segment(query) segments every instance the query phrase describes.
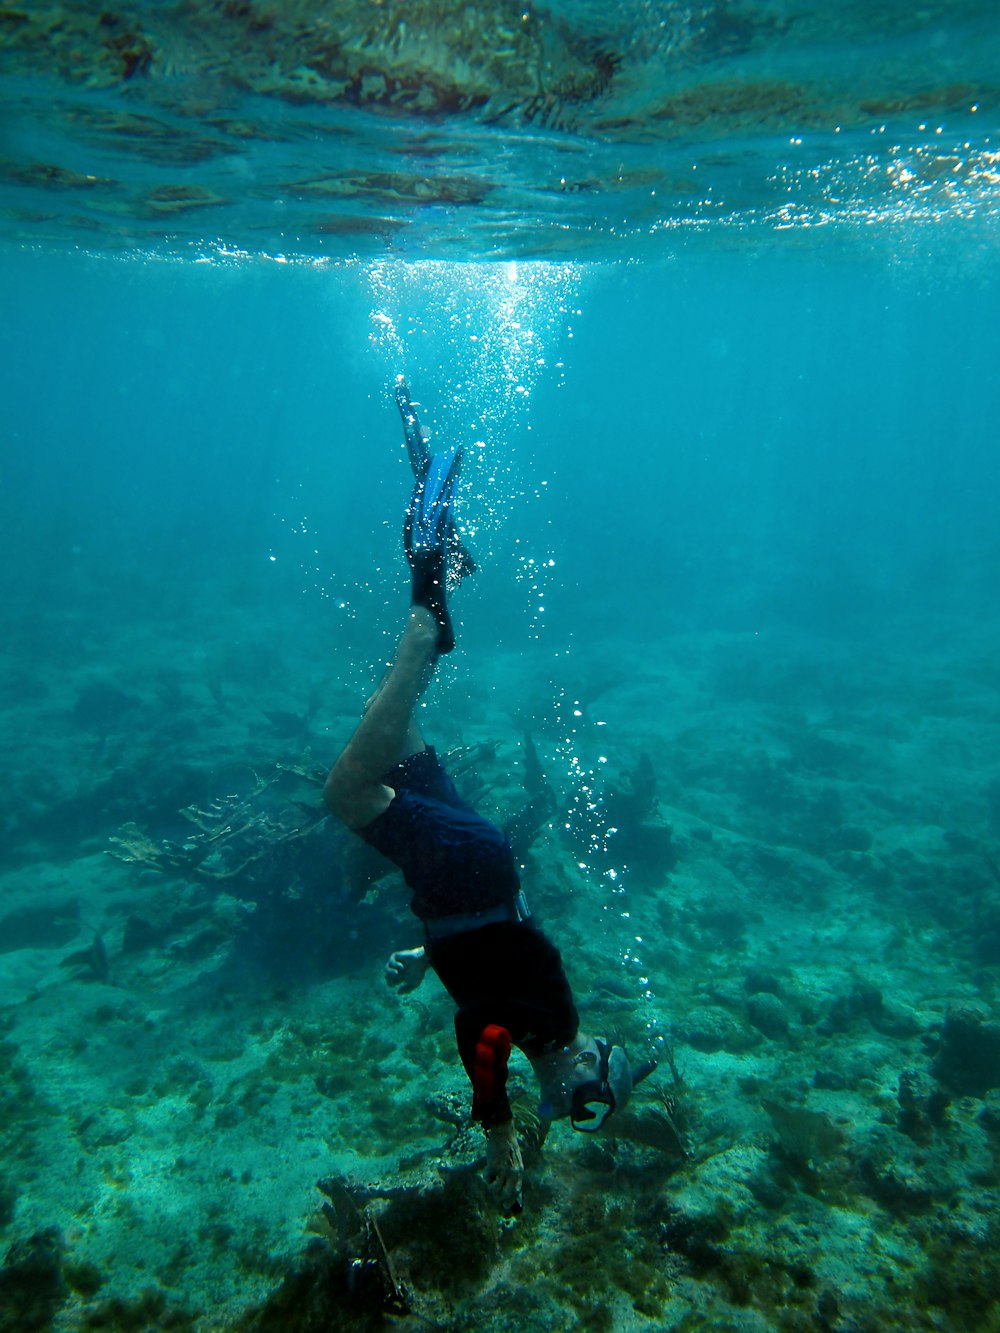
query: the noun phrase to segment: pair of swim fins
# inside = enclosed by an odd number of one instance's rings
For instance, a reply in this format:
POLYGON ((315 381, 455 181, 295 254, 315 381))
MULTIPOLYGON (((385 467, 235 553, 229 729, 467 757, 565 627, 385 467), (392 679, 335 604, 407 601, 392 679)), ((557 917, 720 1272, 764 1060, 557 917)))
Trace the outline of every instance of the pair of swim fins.
POLYGON ((454 517, 454 508, 463 455, 460 447, 432 455, 421 431, 413 402, 404 379, 399 377, 396 383, 395 395, 402 422, 407 451, 415 482, 404 520, 404 547, 412 567, 415 556, 434 551, 443 551, 446 583, 449 590, 458 586, 462 579, 475 573, 477 564, 458 534, 454 517))

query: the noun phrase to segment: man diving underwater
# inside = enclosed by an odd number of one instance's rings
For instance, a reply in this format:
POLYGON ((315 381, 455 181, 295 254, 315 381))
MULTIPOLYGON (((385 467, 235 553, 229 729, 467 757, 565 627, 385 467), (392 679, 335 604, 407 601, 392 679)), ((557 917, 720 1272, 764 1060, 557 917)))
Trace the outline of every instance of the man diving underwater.
POLYGON ((386 966, 387 980, 404 994, 414 989, 431 966, 457 1006, 455 1025, 459 1053, 473 1087, 472 1116, 484 1126, 487 1144, 487 1179, 497 1185, 502 1210, 511 1215, 521 1212, 524 1167, 506 1089, 508 1059, 513 1045, 525 1053, 540 1084, 544 1119, 569 1117, 574 1129, 593 1133, 628 1102, 634 1084, 651 1071, 652 1062, 634 1071, 622 1047, 580 1032, 577 1010, 558 950, 534 922, 519 883, 514 856, 506 836, 461 798, 432 747, 426 745, 414 719, 414 708, 431 681, 437 659, 456 645, 447 596, 476 565, 457 534, 454 513, 462 455, 460 447, 430 455, 402 377, 395 389, 415 484, 404 518, 404 549, 412 574, 411 608, 393 662, 325 783, 324 796, 330 812, 399 867, 412 894, 411 909, 424 925, 424 946, 394 953, 386 966))

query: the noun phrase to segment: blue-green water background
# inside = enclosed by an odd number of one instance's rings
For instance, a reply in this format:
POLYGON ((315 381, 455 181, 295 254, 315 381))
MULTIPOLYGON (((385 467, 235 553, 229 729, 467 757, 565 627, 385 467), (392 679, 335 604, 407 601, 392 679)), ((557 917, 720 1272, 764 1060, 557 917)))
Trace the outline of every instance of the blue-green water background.
MULTIPOLYGON (((0 566, 0 1161, 0 1327, 288 1328, 289 1294, 302 1328, 383 1327, 384 1296, 357 1285, 372 1228, 317 1228, 318 1180, 338 1180, 378 1223, 420 1325, 452 1328, 996 1328, 1000 933, 1000 605, 996 3, 754 4, 485 5, 126 2, 107 12, 75 1, 0 13, 0 566), (403 373, 436 442, 465 446, 460 518, 481 569, 453 598, 459 648, 440 668, 418 720, 454 769, 462 792, 498 824, 521 812, 543 766, 555 800, 522 860, 528 902, 561 951, 585 1029, 662 1060, 611 1134, 584 1141, 561 1124, 527 1163, 524 1215, 510 1227, 485 1182, 448 1000, 434 980, 402 999, 382 983, 386 954, 420 941, 404 887, 324 814, 319 786, 392 652, 409 597, 399 529, 411 481, 392 392, 403 373)), ((510 1079, 529 1145, 536 1085, 518 1055, 510 1079)))
MULTIPOLYGON (((394 622, 405 585, 396 529, 408 483, 388 386, 404 370, 431 420, 458 383, 495 418, 480 455, 509 478, 483 501, 467 495, 465 517, 492 525, 482 578, 462 600, 466 644, 487 653, 494 638, 514 648, 540 633, 553 648, 579 634, 635 644, 674 625, 764 632, 779 625, 846 640, 887 633, 918 652, 928 627, 981 633, 995 617, 998 591, 996 317, 998 278, 982 253, 925 233, 910 260, 819 245, 714 253, 704 247, 638 266, 601 264, 574 271, 573 319, 549 315, 543 368, 532 367, 526 406, 511 412, 489 361, 463 365, 463 344, 438 337, 426 311, 409 312, 426 333, 400 349, 371 343, 372 313, 379 305, 363 264, 319 269, 252 263, 234 268, 10 252, 1 257, 6 315, 0 327, 4 443, 2 505, 7 610, 51 620, 63 609, 98 622, 160 616, 169 590, 165 636, 187 599, 225 598, 260 629, 276 607, 314 609, 317 652, 329 633, 355 654, 394 622), (539 558, 553 558, 540 616, 517 568, 515 542, 539 558)), ((405 299, 439 301, 448 273, 439 271, 425 289, 411 283, 405 299)), ((483 312, 459 265, 453 271, 458 304, 483 312)), ((474 437, 458 413, 443 433, 474 437)))
MULTIPOLYGON (((992 1147, 977 1097, 993 1095, 996 1069, 966 1084, 938 1056, 953 1001, 993 1002, 998 944, 992 850, 1000 822, 995 735, 998 631, 996 295, 990 231, 959 227, 685 245, 634 263, 545 265, 212 263, 6 251, 2 263, 3 687, 12 787, 4 814, 4 959, 11 1138, 6 1232, 13 1244, 49 1225, 102 1285, 53 1300, 67 1329, 153 1284, 162 1310, 190 1309, 194 1328, 235 1327, 302 1260, 319 1178, 397 1183, 431 1211, 448 1188, 473 1211, 384 1214, 389 1246, 423 1308, 455 1308, 455 1327, 494 1326, 496 1267, 511 1262, 511 1300, 535 1301, 524 1328, 567 1326, 567 1301, 641 1301, 651 1327, 687 1327, 692 1308, 735 1328, 736 1304, 809 1318, 833 1288, 873 1326, 911 1326, 933 1291, 943 1328, 966 1329, 994 1213, 992 1147), (526 860, 525 885, 537 916, 558 940, 586 1023, 665 1058, 635 1104, 655 1117, 666 1087, 689 1099, 693 1152, 584 1144, 559 1125, 530 1168, 520 1229, 500 1227, 464 1117, 468 1086, 454 1053, 450 1006, 433 984, 402 1002, 381 983, 384 956, 420 939, 397 880, 361 900, 348 889, 346 838, 326 820, 294 872, 281 856, 224 879, 199 878, 183 807, 215 808, 208 822, 320 810, 314 777, 335 757, 389 655, 408 602, 399 526, 410 481, 391 386, 405 372, 435 438, 467 446, 461 513, 482 569, 454 598, 460 644, 430 692, 425 731, 435 744, 486 743, 487 811, 500 821, 524 801, 523 732, 531 729, 560 805, 526 860), (690 1266, 672 1219, 711 1227, 740 1207, 727 1247, 764 1275, 749 1292, 690 1266), (605 803, 647 754, 655 786, 636 826, 612 837, 605 803), (929 1147, 903 1129, 904 1078, 954 1098, 929 1147), (720 1005, 747 1012, 769 986, 782 1024, 718 1038, 720 1005), (821 1167, 796 1165, 797 1110, 835 1144, 821 1167), (811 1276, 774 1294, 768 1275, 795 1253, 811 1276), (601 1229, 619 1214, 619 1272, 608 1274, 601 1229), (301 790, 279 782, 287 763, 300 764, 301 790)), ((347 1284, 355 1251, 333 1246, 328 1280, 347 1284)))

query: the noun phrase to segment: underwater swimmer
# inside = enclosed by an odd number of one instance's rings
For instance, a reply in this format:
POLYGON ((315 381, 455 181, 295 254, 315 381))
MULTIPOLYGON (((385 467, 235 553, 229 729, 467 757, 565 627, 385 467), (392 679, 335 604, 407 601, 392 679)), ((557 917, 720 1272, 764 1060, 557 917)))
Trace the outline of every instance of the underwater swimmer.
POLYGON ((404 382, 395 389, 415 481, 404 519, 404 548, 412 576, 411 606, 394 661, 326 781, 324 797, 333 814, 399 867, 412 893, 411 908, 424 925, 424 946, 394 953, 386 966, 386 980, 405 994, 418 986, 430 966, 457 1005, 455 1025, 459 1053, 473 1087, 472 1117, 484 1126, 487 1144, 487 1179, 496 1183, 504 1212, 521 1212, 524 1167, 506 1091, 508 1057, 514 1045, 526 1055, 540 1083, 543 1118, 569 1117, 575 1129, 593 1133, 627 1103, 635 1083, 651 1071, 652 1064, 633 1071, 622 1047, 580 1032, 577 1010, 558 950, 531 918, 507 837, 461 798, 432 747, 426 745, 414 719, 414 708, 431 680, 437 660, 456 645, 446 596, 476 565, 458 537, 454 518, 461 449, 429 454, 404 382))

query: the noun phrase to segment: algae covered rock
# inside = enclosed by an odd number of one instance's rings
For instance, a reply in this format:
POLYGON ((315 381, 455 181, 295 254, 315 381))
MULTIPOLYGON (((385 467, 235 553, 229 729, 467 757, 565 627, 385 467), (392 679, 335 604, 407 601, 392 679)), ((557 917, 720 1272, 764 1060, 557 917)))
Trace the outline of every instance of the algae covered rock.
POLYGON ((880 1161, 867 1159, 862 1163, 863 1175, 872 1197, 890 1211, 904 1215, 928 1210, 933 1202, 933 1192, 923 1173, 911 1162, 887 1158, 880 1161))
POLYGON ((782 992, 782 986, 780 980, 774 973, 762 968, 751 968, 747 973, 744 979, 744 990, 749 997, 764 993, 779 996, 782 992))
POLYGON ((925 1143, 930 1141, 936 1128, 943 1126, 949 1102, 948 1094, 920 1071, 909 1069, 900 1073, 897 1097, 899 1108, 897 1124, 900 1130, 916 1142, 925 1143))
POLYGON ((14 1243, 7 1252, 3 1266, 0 1270, 0 1333, 32 1333, 48 1329, 56 1312, 68 1293, 62 1271, 64 1244, 60 1233, 53 1227, 14 1243))
POLYGON ((1000 1092, 994 1091, 988 1093, 984 1099, 985 1103, 977 1117, 978 1122, 991 1137, 1000 1137, 1000 1092))
POLYGON ((903 1003, 893 1000, 886 999, 875 1014, 870 1015, 871 1026, 877 1032, 886 1037, 902 1039, 915 1036, 922 1030, 922 1024, 917 1014, 903 1003))
POLYGON ((90 1150, 118 1145, 131 1136, 134 1127, 131 1119, 123 1110, 113 1107, 105 1107, 86 1117, 80 1124, 77 1132, 82 1144, 90 1150))
POLYGON ((759 1144, 742 1141, 731 1145, 702 1162, 696 1172, 685 1178, 671 1194, 669 1206, 662 1225, 661 1241, 670 1249, 696 1259, 725 1238, 733 1228, 759 1210, 760 1182, 770 1177, 767 1152, 759 1144))
POLYGON ((724 1050, 734 1055, 749 1049, 760 1040, 755 1033, 750 1032, 722 1007, 711 1005, 700 1005, 690 1010, 678 1024, 678 1032, 695 1049, 705 1053, 713 1053, 724 1050))
POLYGON ((846 1136, 843 1130, 823 1112, 799 1105, 788 1104, 769 1098, 762 1098, 762 1105, 771 1120, 781 1151, 789 1160, 811 1169, 824 1165, 837 1157, 846 1148, 846 1136))
POLYGON ((942 1030, 940 1047, 932 1066, 933 1075, 959 1095, 982 1097, 991 1089, 1000 1088, 1000 1023, 990 1020, 982 1010, 974 1006, 966 1005, 948 1010, 942 1030))
POLYGON ((827 849, 831 852, 841 852, 846 851, 863 853, 869 851, 873 844, 873 837, 869 830, 865 828, 851 825, 841 825, 829 831, 826 841, 827 849))
POLYGON ((830 1035, 847 1032, 857 1021, 862 1019, 872 1022, 880 1015, 883 1008, 883 994, 878 986, 865 982, 856 982, 849 994, 837 996, 831 1004, 828 1012, 819 1027, 821 1035, 830 1035))
POLYGON ((973 926, 975 951, 979 961, 988 966, 1000 965, 1000 902, 982 903, 977 913, 973 926))
POLYGON ((775 1040, 783 1040, 789 1036, 791 1025, 789 1014, 782 1000, 775 994, 768 992, 760 992, 748 998, 746 1007, 748 1019, 753 1026, 766 1037, 775 1040))
POLYGON ((6 1226, 13 1220, 18 1197, 18 1190, 14 1182, 0 1173, 0 1227, 6 1226))

